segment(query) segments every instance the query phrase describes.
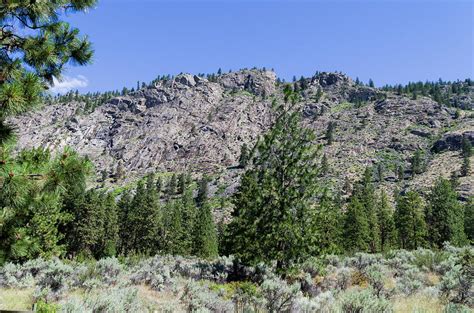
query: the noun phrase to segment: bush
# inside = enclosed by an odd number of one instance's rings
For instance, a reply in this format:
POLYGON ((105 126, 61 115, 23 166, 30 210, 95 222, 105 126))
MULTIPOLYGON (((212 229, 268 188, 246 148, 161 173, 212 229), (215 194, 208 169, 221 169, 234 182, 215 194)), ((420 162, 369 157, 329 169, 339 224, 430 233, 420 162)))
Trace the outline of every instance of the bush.
POLYGON ((290 285, 285 281, 275 277, 266 280, 260 285, 262 296, 266 300, 265 305, 267 311, 274 312, 279 312, 289 310, 293 304, 293 302, 300 293, 300 288, 299 284, 290 285))
POLYGON ((138 296, 138 289, 129 287, 127 288, 116 288, 100 290, 96 290, 86 293, 83 299, 75 297, 61 303, 61 312, 101 312, 105 313, 138 312, 145 312, 149 310, 140 299, 138 296))
POLYGON ((410 295, 414 293, 420 289, 424 286, 424 277, 420 271, 416 268, 412 266, 412 267, 405 271, 397 280, 397 286, 398 290, 406 295, 410 295))
POLYGON ((363 312, 372 313, 391 312, 393 311, 392 304, 387 300, 383 298, 375 296, 370 289, 366 289, 360 290, 356 289, 352 289, 343 293, 340 297, 338 302, 338 307, 341 312, 354 313, 363 312))
POLYGON ((227 300, 222 298, 215 292, 211 290, 206 286, 193 281, 190 281, 185 285, 183 295, 181 296, 181 300, 186 307, 188 312, 206 312, 208 311, 220 313, 227 312, 234 312, 234 306, 231 300, 227 300))
POLYGON ((158 256, 139 263, 131 272, 130 277, 130 281, 134 284, 144 284, 148 285, 153 289, 158 291, 162 290, 167 286, 171 284, 172 280, 170 269, 168 265, 165 265, 162 258, 158 256))
POLYGON ((44 299, 48 302, 51 300, 55 300, 59 299, 62 294, 67 291, 72 284, 73 270, 71 266, 67 265, 56 259, 50 262, 47 267, 39 274, 37 279, 36 284, 35 298, 40 299, 44 299))

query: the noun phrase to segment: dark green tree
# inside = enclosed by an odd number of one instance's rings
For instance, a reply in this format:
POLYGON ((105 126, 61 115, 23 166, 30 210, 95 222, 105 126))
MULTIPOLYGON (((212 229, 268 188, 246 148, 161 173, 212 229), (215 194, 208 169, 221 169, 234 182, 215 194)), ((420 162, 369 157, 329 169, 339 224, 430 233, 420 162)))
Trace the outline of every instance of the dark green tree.
POLYGON ((328 125, 327 127, 326 134, 327 145, 331 145, 333 143, 334 137, 334 133, 335 123, 331 121, 328 125))
POLYGON ((218 256, 217 231, 208 200, 208 195, 207 186, 208 182, 207 178, 203 178, 199 184, 198 197, 196 200, 198 207, 197 214, 195 220, 193 242, 193 254, 203 258, 212 258, 218 256))
POLYGON ((246 143, 244 143, 241 147, 240 155, 239 160, 239 167, 244 168, 247 166, 250 158, 251 157, 250 152, 246 143))
POLYGON ((471 244, 474 242, 474 198, 472 195, 467 202, 465 204, 465 209, 464 226, 467 239, 469 240, 471 244))
POLYGON ((380 245, 381 251, 387 251, 390 249, 395 247, 397 237, 395 224, 393 216, 393 209, 391 206, 385 191, 381 191, 377 204, 377 214, 378 222, 380 233, 380 245))
POLYGON ((351 197, 350 201, 347 208, 344 219, 343 239, 344 245, 345 250, 349 252, 369 251, 369 244, 370 238, 369 225, 365 211, 364 205, 362 203, 357 197, 351 197))
POLYGON ((409 191, 406 195, 397 197, 397 201, 395 213, 394 215, 395 225, 397 229, 399 245, 403 249, 414 249, 425 246, 426 244, 427 229, 425 221, 424 210, 422 199, 418 193, 414 191, 409 191))
POLYGON ((177 190, 177 177, 175 173, 173 173, 169 181, 168 182, 166 193, 169 197, 175 195, 177 190))
POLYGON ((257 144, 251 167, 243 175, 238 190, 233 199, 235 206, 233 213, 233 219, 227 228, 228 253, 233 254, 246 264, 255 264, 263 261, 268 263, 276 259, 278 269, 282 270, 312 254, 317 250, 314 235, 314 223, 315 207, 312 200, 317 188, 318 165, 314 163, 320 150, 313 142, 315 137, 312 131, 300 126, 300 111, 292 109, 296 102, 296 96, 287 85, 285 89, 285 103, 291 102, 293 107, 284 109, 284 105, 277 106, 277 118, 270 130, 257 144))
POLYGON ((328 160, 326 154, 323 154, 323 156, 321 160, 320 171, 320 176, 324 176, 328 174, 329 170, 329 165, 328 160))
POLYGON ((330 194, 327 188, 325 188, 319 201, 316 212, 315 219, 315 229, 316 243, 318 250, 318 254, 337 254, 342 252, 342 235, 343 217, 342 212, 336 201, 330 194))
POLYGON ((422 173, 423 169, 422 158, 422 152, 419 148, 418 150, 416 150, 411 160, 411 166, 412 178, 415 174, 419 174, 422 173))
POLYGON ((449 242, 454 245, 460 246, 466 243, 466 236, 464 232, 464 209, 458 200, 458 195, 449 180, 440 177, 432 188, 428 200, 426 219, 428 227, 429 241, 436 247, 442 247, 444 242, 449 242))

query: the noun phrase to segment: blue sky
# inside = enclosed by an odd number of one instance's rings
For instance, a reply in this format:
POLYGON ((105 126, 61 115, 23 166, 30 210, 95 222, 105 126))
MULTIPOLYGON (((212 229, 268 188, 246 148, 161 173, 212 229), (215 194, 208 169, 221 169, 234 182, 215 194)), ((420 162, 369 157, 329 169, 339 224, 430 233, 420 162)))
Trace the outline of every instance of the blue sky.
POLYGON ((218 1, 182 0, 167 1, 157 0, 100 0, 97 8, 85 14, 72 14, 66 19, 90 37, 96 51, 93 64, 86 67, 69 67, 65 75, 70 86, 80 86, 80 92, 120 89, 124 86, 133 87, 137 81, 149 81, 162 74, 214 72, 220 67, 225 71, 254 66, 274 68, 278 76, 289 80, 294 76, 310 76, 316 71, 341 71, 366 82, 371 77, 377 85, 403 83, 410 81, 443 79, 448 80, 463 79, 474 76, 473 37, 474 19, 473 2, 451 0, 413 1, 367 1, 306 1, 290 0, 286 1, 258 0, 251 1, 225 0, 218 1))

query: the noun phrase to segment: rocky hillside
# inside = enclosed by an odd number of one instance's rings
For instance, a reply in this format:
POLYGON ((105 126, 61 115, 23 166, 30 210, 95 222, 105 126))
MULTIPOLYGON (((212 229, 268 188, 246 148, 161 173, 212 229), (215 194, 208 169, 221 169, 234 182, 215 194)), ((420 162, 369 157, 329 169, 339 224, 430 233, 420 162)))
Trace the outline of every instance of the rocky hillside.
MULTIPOLYGON (((106 183, 123 185, 149 172, 189 171, 197 175, 204 173, 212 174, 231 192, 238 180, 240 169, 236 169, 241 146, 245 143, 251 145, 272 123, 271 102, 282 95, 283 84, 278 83, 274 72, 259 70, 243 70, 238 72, 219 75, 211 81, 201 77, 184 74, 169 80, 163 80, 126 96, 117 97, 98 107, 91 113, 84 114, 84 103, 74 102, 51 105, 12 120, 18 127, 19 148, 45 146, 57 151, 65 146, 71 146, 94 162, 98 171, 105 173, 106 183)), ((424 189, 440 174, 448 176, 454 171, 459 171, 461 165, 460 148, 462 136, 466 136, 474 145, 474 121, 472 107, 474 100, 474 86, 468 86, 468 91, 459 96, 465 110, 457 110, 438 103, 429 97, 419 96, 415 98, 357 84, 345 75, 337 73, 321 73, 311 78, 302 79, 295 84, 301 94, 300 107, 304 116, 304 123, 315 131, 329 161, 330 168, 325 178, 336 186, 349 188, 367 165, 382 166, 383 187, 390 189, 414 186, 424 189), (422 149, 425 171, 411 179, 409 161, 417 149, 422 149), (334 142, 327 146, 326 132, 330 122, 334 127, 334 142), (400 180, 395 172, 401 164, 405 170, 404 179, 400 180)), ((474 193, 474 179, 472 175, 460 178, 459 190, 464 198, 474 193)))

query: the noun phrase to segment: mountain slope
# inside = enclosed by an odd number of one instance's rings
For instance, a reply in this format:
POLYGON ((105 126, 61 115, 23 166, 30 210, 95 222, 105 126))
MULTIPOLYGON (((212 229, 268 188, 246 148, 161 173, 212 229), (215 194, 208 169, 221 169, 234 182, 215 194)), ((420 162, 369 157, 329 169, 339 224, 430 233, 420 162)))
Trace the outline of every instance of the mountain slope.
MULTIPOLYGON (((85 103, 73 102, 51 105, 12 120, 18 127, 19 148, 29 148, 42 145, 56 150, 68 145, 88 156, 96 165, 98 171, 104 171, 108 184, 123 184, 154 171, 188 171, 197 174, 215 174, 232 191, 241 170, 235 169, 242 144, 252 145, 271 124, 273 116, 271 106, 273 99, 282 97, 283 84, 279 84, 273 71, 244 70, 237 72, 219 75, 212 81, 185 73, 169 80, 163 80, 126 96, 115 97, 89 114, 83 114, 85 103), (116 177, 117 169, 126 173, 126 177, 116 177)), ((414 185, 422 189, 430 185, 439 173, 447 176, 460 168, 460 137, 467 136, 474 144, 474 122, 471 111, 462 111, 457 117, 456 110, 436 102, 428 97, 418 96, 416 100, 408 96, 357 84, 346 76, 338 73, 321 73, 294 83, 301 95, 300 107, 304 116, 304 123, 315 130, 329 160, 330 169, 325 179, 337 187, 348 186, 360 176, 365 166, 381 164, 383 180, 381 186, 388 189, 407 188, 414 185), (417 149, 423 150, 427 170, 410 180, 409 161, 417 149), (334 143, 326 146, 326 133, 329 123, 334 123, 334 143), (405 178, 400 183, 396 173, 401 164, 405 170, 405 178)), ((463 198, 473 194, 474 183, 472 175, 460 178, 460 188, 463 198)), ((462 95, 463 103, 473 103, 473 86, 468 92, 462 95)))

